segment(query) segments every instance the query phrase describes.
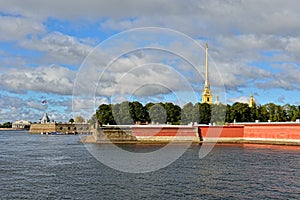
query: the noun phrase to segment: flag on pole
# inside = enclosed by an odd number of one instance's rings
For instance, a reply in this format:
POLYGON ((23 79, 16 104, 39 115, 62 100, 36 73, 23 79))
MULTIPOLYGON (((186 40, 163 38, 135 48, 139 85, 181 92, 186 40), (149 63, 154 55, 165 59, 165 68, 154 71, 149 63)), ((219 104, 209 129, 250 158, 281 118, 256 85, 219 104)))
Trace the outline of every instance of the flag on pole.
POLYGON ((46 104, 47 102, 47 100, 43 100, 42 103, 42 104, 46 104))

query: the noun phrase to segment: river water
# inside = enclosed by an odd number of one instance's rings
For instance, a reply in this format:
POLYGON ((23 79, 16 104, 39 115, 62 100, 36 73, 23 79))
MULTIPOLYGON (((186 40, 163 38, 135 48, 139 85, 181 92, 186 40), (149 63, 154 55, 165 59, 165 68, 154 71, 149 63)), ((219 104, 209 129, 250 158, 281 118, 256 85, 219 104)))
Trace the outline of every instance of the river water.
MULTIPOLYGON (((94 158, 87 150, 84 145, 80 144, 78 136, 60 136, 31 135, 27 132, 17 131, 0 131, 0 199, 300 199, 300 147, 273 146, 263 145, 217 145, 204 159, 199 159, 199 146, 191 146, 180 158, 170 165, 157 171, 146 173, 135 174, 122 172, 109 168, 94 158)), ((89 148, 94 148, 101 151, 102 146, 98 144, 90 144, 89 148)), ((141 149, 149 151, 154 150, 157 146, 149 145, 141 149)), ((125 149, 134 151, 138 148, 134 145, 127 145, 125 149)))

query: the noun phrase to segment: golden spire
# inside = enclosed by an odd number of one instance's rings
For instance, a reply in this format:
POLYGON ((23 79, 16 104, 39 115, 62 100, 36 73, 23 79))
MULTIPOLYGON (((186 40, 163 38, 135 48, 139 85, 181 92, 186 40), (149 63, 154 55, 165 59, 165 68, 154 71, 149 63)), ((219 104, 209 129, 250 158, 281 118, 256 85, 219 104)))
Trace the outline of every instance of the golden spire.
POLYGON ((208 45, 206 42, 206 70, 205 81, 204 90, 202 94, 202 103, 205 103, 212 104, 212 94, 210 88, 209 78, 208 63, 208 45))
POLYGON ((208 86, 209 86, 208 73, 208 45, 206 42, 206 74, 205 85, 208 86))
POLYGON ((219 100, 219 96, 217 95, 216 94, 215 100, 215 104, 219 105, 220 104, 219 100))

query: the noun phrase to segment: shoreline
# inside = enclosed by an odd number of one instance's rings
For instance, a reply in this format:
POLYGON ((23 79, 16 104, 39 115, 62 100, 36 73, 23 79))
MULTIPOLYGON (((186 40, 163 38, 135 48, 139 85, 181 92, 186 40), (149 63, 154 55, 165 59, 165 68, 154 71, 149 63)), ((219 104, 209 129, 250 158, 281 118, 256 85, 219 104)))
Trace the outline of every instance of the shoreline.
POLYGON ((169 140, 135 140, 131 141, 129 140, 125 141, 119 140, 100 140, 96 141, 93 135, 86 135, 81 138, 79 142, 81 143, 88 144, 136 144, 163 145, 169 144, 171 142, 176 145, 179 144, 189 144, 193 145, 212 144, 252 144, 263 145, 294 146, 300 146, 300 141, 295 140, 295 141, 274 140, 264 139, 230 139, 222 140, 222 137, 218 140, 208 140, 198 141, 176 140, 177 141, 169 140))
POLYGON ((0 131, 29 131, 29 129, 25 129, 15 128, 0 128, 0 131))

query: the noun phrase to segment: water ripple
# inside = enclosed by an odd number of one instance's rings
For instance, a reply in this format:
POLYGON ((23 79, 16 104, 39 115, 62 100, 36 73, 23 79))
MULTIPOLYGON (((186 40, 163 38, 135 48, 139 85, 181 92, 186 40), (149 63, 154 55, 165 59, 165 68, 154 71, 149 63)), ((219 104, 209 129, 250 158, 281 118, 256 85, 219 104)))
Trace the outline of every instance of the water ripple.
MULTIPOLYGON (((171 165, 155 172, 140 174, 123 173, 107 167, 100 163, 90 155, 83 145, 79 143, 77 136, 61 136, 53 137, 38 135, 32 135, 22 132, 0 132, 0 199, 254 199, 298 199, 300 195, 300 147, 267 146, 257 145, 217 145, 209 155, 200 161, 198 157, 199 146, 192 146, 184 155, 171 165)), ((158 148, 154 145, 140 147, 127 145, 123 148, 132 151, 150 152, 158 148)), ((98 145, 90 145, 98 151, 106 150, 110 147, 98 145)))

